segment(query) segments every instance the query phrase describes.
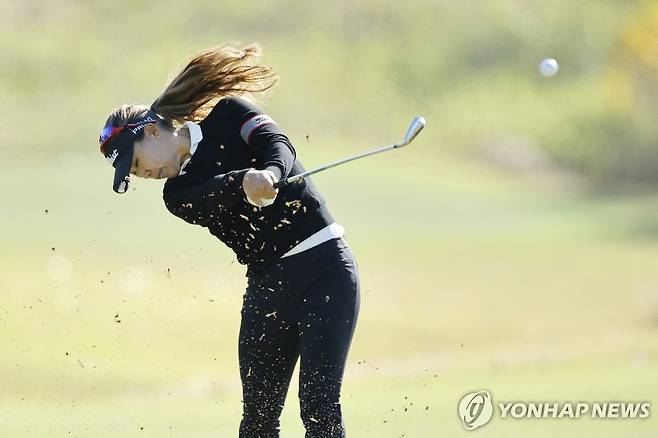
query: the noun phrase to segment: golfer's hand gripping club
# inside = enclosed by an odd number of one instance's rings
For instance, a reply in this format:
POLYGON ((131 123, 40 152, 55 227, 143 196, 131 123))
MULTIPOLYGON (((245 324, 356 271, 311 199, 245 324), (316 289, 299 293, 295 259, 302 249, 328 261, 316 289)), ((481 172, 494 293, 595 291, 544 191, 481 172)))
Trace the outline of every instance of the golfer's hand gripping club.
POLYGON ((279 191, 273 185, 276 179, 274 173, 268 170, 261 170, 251 169, 245 174, 242 185, 248 201, 253 205, 261 207, 271 205, 274 201, 279 191))
POLYGON ((283 179, 275 183, 273 187, 277 189, 284 187, 297 181, 305 177, 322 171, 360 158, 398 148, 408 145, 420 132, 426 126, 426 118, 418 116, 413 119, 407 130, 404 138, 401 142, 356 155, 331 163, 306 172, 283 179))

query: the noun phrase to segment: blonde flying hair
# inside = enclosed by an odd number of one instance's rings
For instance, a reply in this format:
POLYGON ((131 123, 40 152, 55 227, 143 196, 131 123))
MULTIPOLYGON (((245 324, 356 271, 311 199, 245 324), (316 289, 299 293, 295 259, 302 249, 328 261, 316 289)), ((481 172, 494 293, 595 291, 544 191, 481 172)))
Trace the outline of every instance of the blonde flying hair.
POLYGON ((257 63, 263 49, 255 42, 240 49, 230 43, 225 43, 203 51, 194 56, 182 70, 173 79, 158 98, 149 107, 135 104, 122 106, 114 110, 106 121, 105 126, 121 126, 143 117, 151 109, 162 117, 165 126, 171 127, 182 124, 186 121, 198 122, 204 119, 221 98, 229 96, 241 96, 254 100, 253 94, 269 90, 276 82, 278 77, 271 67, 257 63))

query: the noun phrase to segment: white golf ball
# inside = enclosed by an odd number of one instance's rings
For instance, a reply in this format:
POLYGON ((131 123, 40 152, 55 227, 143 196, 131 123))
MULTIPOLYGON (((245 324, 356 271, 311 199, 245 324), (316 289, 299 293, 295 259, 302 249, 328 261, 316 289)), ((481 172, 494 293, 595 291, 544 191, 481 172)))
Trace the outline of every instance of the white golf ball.
POLYGON ((539 70, 542 75, 547 77, 551 77, 556 75, 559 71, 559 65, 556 59, 550 58, 542 60, 539 66, 539 70))

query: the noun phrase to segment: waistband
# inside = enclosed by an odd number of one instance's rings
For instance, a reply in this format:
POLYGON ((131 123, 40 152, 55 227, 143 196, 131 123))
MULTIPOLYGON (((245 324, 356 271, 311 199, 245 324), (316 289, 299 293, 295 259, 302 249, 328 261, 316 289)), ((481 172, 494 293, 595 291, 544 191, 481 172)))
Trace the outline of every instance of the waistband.
POLYGON ((327 251, 338 250, 350 247, 345 237, 341 236, 327 240, 302 252, 279 259, 267 267, 259 269, 255 266, 248 265, 246 277, 261 277, 271 269, 283 265, 289 268, 300 267, 314 262, 312 261, 327 251))
POLYGON ((301 242, 286 253, 280 257, 283 258, 300 253, 331 239, 341 237, 345 234, 345 228, 335 222, 333 222, 329 225, 328 225, 301 242))

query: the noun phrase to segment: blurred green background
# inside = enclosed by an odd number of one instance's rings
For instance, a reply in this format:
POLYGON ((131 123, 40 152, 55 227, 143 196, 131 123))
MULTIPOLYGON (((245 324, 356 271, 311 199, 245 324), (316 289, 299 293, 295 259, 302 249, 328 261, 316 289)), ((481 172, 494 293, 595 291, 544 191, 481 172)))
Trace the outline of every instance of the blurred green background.
MULTIPOLYGON (((457 404, 464 393, 487 388, 495 400, 646 400, 658 404, 658 5, 653 1, 482 0, 477 2, 418 1, 243 2, 35 1, 6 0, 0 4, 1 185, 0 238, 4 249, 0 262, 0 437, 222 437, 236 436, 242 408, 236 343, 246 270, 220 241, 168 213, 161 199, 162 181, 136 179, 128 196, 116 196, 111 188, 112 169, 98 152, 97 136, 110 110, 124 103, 150 103, 193 53, 225 41, 259 42, 281 79, 264 106, 288 134, 306 168, 399 140, 412 116, 425 115, 429 125, 411 147, 336 168, 313 177, 356 254, 361 275, 361 309, 341 397, 349 437, 528 436, 656 437, 658 428, 655 411, 648 420, 505 420, 496 418, 480 432, 465 432, 457 416, 457 404), (552 79, 541 76, 536 66, 546 56, 559 59, 562 71, 552 79)), ((282 419, 282 438, 302 437, 295 372, 282 419)))

